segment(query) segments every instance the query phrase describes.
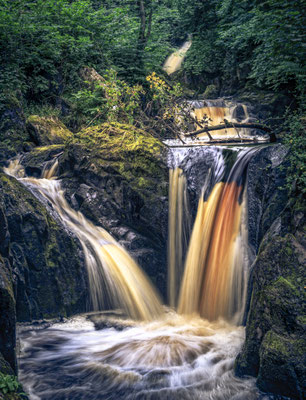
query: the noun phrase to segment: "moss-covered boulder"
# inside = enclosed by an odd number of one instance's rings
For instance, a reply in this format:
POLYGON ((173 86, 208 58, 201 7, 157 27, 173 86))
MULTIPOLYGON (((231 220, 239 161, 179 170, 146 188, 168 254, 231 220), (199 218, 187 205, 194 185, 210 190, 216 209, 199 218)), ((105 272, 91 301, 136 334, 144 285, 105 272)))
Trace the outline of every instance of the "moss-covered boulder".
POLYGON ((246 341, 241 352, 236 361, 236 371, 239 376, 248 375, 257 377, 257 385, 263 391, 285 396, 295 399, 305 398, 306 382, 305 352, 306 342, 305 332, 306 328, 306 318, 305 309, 306 299, 305 286, 306 276, 305 272, 306 256, 304 228, 305 230, 304 208, 299 201, 292 200, 282 213, 275 221, 264 237, 259 253, 251 273, 252 295, 246 330, 246 341))
POLYGON ((132 188, 136 191, 145 199, 151 196, 153 191, 158 195, 165 195, 167 192, 164 184, 165 172, 164 164, 165 147, 159 140, 143 130, 137 129, 130 125, 115 123, 107 123, 92 127, 81 131, 75 135, 75 142, 80 143, 92 151, 91 157, 91 161, 97 169, 101 168, 110 167, 128 181, 132 188))
POLYGON ((52 144, 58 144, 63 143, 72 138, 73 134, 69 130, 58 118, 54 117, 41 117, 37 115, 33 115, 27 118, 27 129, 29 133, 31 139, 36 145, 40 146, 52 144))
MULTIPOLYGON (((10 262, 15 288, 16 311, 18 320, 22 321, 69 314, 86 310, 86 304, 88 296, 84 262, 78 241, 70 235, 41 203, 25 186, 15 179, 0 173, 0 207, 4 213, 9 235, 9 251, 5 259, 10 262)), ((1 313, 7 312, 11 313, 11 309, 5 304, 1 309, 1 313)), ((9 277, 7 282, 13 282, 9 277)))

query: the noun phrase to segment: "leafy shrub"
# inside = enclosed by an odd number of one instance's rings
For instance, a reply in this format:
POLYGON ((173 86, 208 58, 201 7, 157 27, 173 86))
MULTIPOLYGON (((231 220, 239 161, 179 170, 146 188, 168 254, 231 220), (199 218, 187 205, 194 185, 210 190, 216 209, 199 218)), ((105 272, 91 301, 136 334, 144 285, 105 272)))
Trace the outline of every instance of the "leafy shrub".
POLYGON ((290 164, 287 176, 287 181, 288 189, 291 190, 294 185, 299 193, 300 192, 306 195, 306 118, 305 107, 304 107, 289 115, 288 114, 287 120, 285 125, 286 131, 284 138, 284 143, 289 149, 289 158, 290 164))
POLYGON ((85 116, 85 124, 90 124, 95 121, 96 122, 106 121, 111 122, 117 121, 119 122, 133 124, 137 115, 138 110, 141 108, 141 96, 145 92, 140 84, 130 85, 124 81, 119 79, 115 70, 109 69, 102 78, 87 88, 85 88, 72 95, 72 101, 76 114, 85 116))
MULTIPOLYGON (((6 399, 9 395, 13 395, 14 393, 18 393, 18 397, 14 398, 20 398, 20 399, 25 396, 26 396, 26 394, 22 392, 22 388, 18 381, 17 380, 16 376, 12 375, 6 375, 2 373, 0 373, 0 396, 2 394, 7 395, 6 399)), ((13 399, 14 397, 9 397, 13 399)))

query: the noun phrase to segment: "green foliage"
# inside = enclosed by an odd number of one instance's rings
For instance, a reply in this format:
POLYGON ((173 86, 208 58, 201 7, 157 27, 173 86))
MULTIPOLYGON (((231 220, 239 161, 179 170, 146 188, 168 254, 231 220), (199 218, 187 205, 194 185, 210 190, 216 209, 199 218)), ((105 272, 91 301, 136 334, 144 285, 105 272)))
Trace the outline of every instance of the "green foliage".
POLYGON ((290 164, 287 176, 287 181, 288 189, 291 191, 294 185, 296 190, 306 195, 306 118, 305 107, 291 114, 289 114, 285 125, 286 131, 284 138, 284 142, 289 149, 289 158, 290 164))
POLYGON ((125 81, 118 79, 116 71, 112 69, 106 71, 104 77, 99 81, 95 82, 94 87, 85 88, 72 95, 72 99, 76 114, 86 117, 84 123, 89 124, 95 120, 95 122, 99 122, 106 121, 110 122, 119 121, 119 122, 133 124, 138 111, 141 106, 141 96, 144 92, 142 86, 138 84, 132 85, 127 84, 125 81))
POLYGON ((11 394, 17 393, 17 391, 20 396, 27 396, 22 392, 22 388, 21 386, 17 380, 16 376, 12 375, 6 375, 2 373, 0 373, 0 395, 3 394, 8 396, 11 394))
POLYGON ((139 64, 138 40, 140 25, 139 11, 136 2, 124 1, 119 2, 80 0, 71 1, 65 0, 34 0, 30 1, 20 0, 16 1, 0 0, 0 55, 2 62, 0 69, 0 108, 6 104, 8 96, 17 91, 25 96, 28 102, 41 103, 47 102, 54 105, 62 95, 79 89, 81 81, 79 75, 80 68, 86 65, 93 67, 100 72, 110 68, 115 68, 121 77, 133 82, 143 80, 147 71, 160 67, 169 50, 176 31, 171 29, 171 24, 179 27, 177 11, 170 0, 162 3, 152 1, 153 12, 152 25, 147 44, 142 54, 143 64, 139 64))
POLYGON ((220 1, 210 0, 203 2, 199 0, 185 0, 177 2, 182 20, 188 32, 193 34, 193 44, 187 55, 184 69, 191 75, 201 75, 209 81, 217 77, 222 79, 225 86, 232 84, 236 86, 250 84, 263 88, 269 88, 275 90, 285 87, 289 90, 296 89, 301 91, 305 81, 303 42, 305 16, 302 0, 267 0, 263 2, 258 0, 224 0, 220 1))

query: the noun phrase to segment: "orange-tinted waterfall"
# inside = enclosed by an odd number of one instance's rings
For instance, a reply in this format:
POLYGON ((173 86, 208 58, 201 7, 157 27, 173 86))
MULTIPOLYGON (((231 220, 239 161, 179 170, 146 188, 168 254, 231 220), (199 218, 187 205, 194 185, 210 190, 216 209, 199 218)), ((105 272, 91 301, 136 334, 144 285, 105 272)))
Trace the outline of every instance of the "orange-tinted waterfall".
MULTIPOLYGON (((224 123, 224 119, 230 122, 232 121, 231 111, 229 107, 213 106, 206 106, 201 108, 195 108, 193 112, 192 111, 192 116, 200 122, 204 120, 203 126, 207 125, 208 126, 214 126, 219 125, 224 123)), ((211 136, 220 138, 224 137, 233 137, 238 138, 238 130, 234 128, 226 128, 228 129, 223 129, 215 131, 211 131, 211 136)), ((196 124, 195 127, 196 130, 200 130, 202 128, 196 124)), ((199 135, 199 137, 206 137, 205 133, 199 135)))
POLYGON ((205 197, 205 187, 201 196, 186 259, 184 275, 180 293, 178 312, 185 314, 197 313, 210 320, 215 320, 221 317, 239 323, 243 315, 246 286, 246 271, 245 264, 247 257, 246 231, 243 221, 245 208, 244 177, 248 162, 254 150, 247 149, 242 152, 233 166, 228 178, 225 182, 217 182, 206 201, 205 197))
POLYGON ((55 178, 57 163, 48 163, 43 173, 43 179, 25 178, 23 168, 16 159, 5 171, 19 179, 39 198, 44 197, 66 227, 79 238, 86 259, 92 302, 104 311, 75 316, 42 329, 26 325, 19 335, 21 353, 19 363, 19 378, 30 399, 52 400, 59 399, 159 400, 178 399, 191 400, 200 399, 221 400, 239 399, 258 400, 258 394, 254 378, 240 379, 234 375, 234 363, 244 340, 244 327, 238 326, 243 312, 247 273, 245 268, 246 232, 244 221, 245 215, 245 180, 246 168, 253 149, 226 149, 201 146, 197 149, 174 149, 169 178, 169 293, 171 304, 175 306, 179 299, 179 315, 172 309, 164 310, 147 278, 123 247, 104 229, 94 225, 67 203, 59 180, 55 178), (192 213, 192 206, 199 196, 198 208, 188 249, 189 223, 192 213), (117 308, 135 320, 123 318, 117 308), (109 304, 105 307, 101 293, 107 297, 109 304), (182 268, 185 260, 185 269, 182 282, 182 268))

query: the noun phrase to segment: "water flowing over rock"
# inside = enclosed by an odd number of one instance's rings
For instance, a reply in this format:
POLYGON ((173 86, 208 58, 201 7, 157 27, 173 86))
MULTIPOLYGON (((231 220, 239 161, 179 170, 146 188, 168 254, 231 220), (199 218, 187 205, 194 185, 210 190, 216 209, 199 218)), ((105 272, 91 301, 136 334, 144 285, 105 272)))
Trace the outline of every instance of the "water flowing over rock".
POLYGON ((151 319, 161 314, 161 307, 157 296, 144 275, 131 257, 114 239, 111 235, 101 228, 96 227, 85 218, 80 212, 76 212, 70 207, 65 199, 60 184, 56 179, 55 174, 58 168, 58 162, 56 158, 51 167, 43 172, 42 179, 30 178, 21 176, 23 170, 18 159, 10 162, 9 167, 4 169, 6 173, 17 178, 35 192, 37 191, 45 200, 49 201, 63 223, 67 227, 78 237, 82 246, 86 261, 92 305, 94 310, 110 308, 114 309, 118 307, 122 309, 131 317, 137 319, 151 319))
POLYGON ((180 69, 183 62, 186 54, 189 49, 190 48, 192 43, 191 40, 187 40, 180 48, 169 56, 165 62, 163 68, 166 72, 170 75, 176 72, 180 69))

